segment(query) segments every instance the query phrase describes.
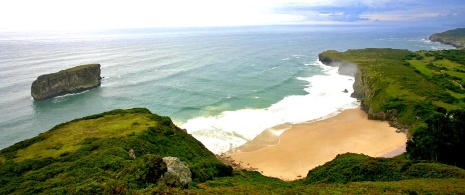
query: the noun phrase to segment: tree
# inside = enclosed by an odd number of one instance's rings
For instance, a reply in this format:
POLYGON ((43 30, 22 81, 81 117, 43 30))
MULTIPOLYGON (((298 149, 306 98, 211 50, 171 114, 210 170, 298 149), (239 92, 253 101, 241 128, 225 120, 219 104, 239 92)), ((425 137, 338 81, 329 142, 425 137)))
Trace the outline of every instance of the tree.
POLYGON ((425 121, 427 125, 417 128, 414 133, 412 140, 407 141, 407 153, 411 159, 422 160, 429 160, 454 165, 461 167, 465 167, 465 151, 462 149, 465 148, 465 110, 455 110, 445 114, 436 112, 425 121))

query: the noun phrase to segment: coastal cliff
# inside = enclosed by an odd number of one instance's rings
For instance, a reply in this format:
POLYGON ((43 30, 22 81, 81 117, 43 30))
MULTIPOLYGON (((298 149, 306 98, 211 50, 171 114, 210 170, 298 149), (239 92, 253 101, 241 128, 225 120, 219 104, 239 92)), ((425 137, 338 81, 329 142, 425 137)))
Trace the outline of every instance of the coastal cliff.
POLYGON ((379 120, 386 120, 388 121, 395 120, 395 114, 397 114, 397 110, 391 110, 378 112, 374 112, 369 103, 366 102, 365 99, 370 99, 374 97, 375 93, 370 86, 372 82, 368 76, 364 74, 360 67, 353 63, 345 61, 333 56, 338 54, 339 52, 332 50, 319 54, 319 60, 324 64, 329 66, 338 67, 339 74, 353 76, 355 80, 353 85, 354 91, 351 96, 361 101, 361 107, 368 115, 368 119, 379 120))
POLYGON ((382 61, 384 57, 388 57, 389 54, 395 54, 397 59, 402 59, 403 55, 410 53, 406 50, 380 49, 364 49, 362 50, 350 50, 345 52, 341 52, 330 50, 319 54, 319 60, 324 64, 330 66, 335 66, 339 67, 339 73, 341 74, 353 76, 355 80, 353 85, 354 91, 351 96, 361 101, 361 109, 367 113, 369 119, 376 120, 388 121, 390 125, 404 132, 408 132, 409 126, 410 124, 405 122, 403 123, 399 122, 397 116, 399 113, 400 108, 399 107, 388 105, 386 99, 390 99, 391 94, 386 94, 386 88, 390 83, 385 81, 394 81, 399 79, 384 77, 388 80, 382 80, 383 76, 392 76, 385 70, 396 70, 392 66, 384 70, 380 67, 389 63, 396 64, 400 64, 399 68, 403 69, 402 63, 396 62, 392 62, 393 59, 386 59, 386 61, 382 61))
POLYGON ((462 59, 465 54, 464 50, 424 51, 414 52, 398 49, 367 48, 340 52, 332 50, 323 52, 318 56, 321 62, 330 66, 338 66, 341 74, 341 68, 355 65, 354 82, 353 86, 354 92, 351 96, 360 100, 362 109, 367 112, 369 119, 389 121, 390 125, 410 134, 418 128, 425 125, 425 120, 432 115, 439 112, 444 113, 450 110, 461 109, 465 98, 461 98, 465 91, 462 86, 465 76, 462 59))
POLYGON ((89 64, 87 65, 82 65, 71 68, 54 73, 39 76, 32 84, 31 89, 31 96, 36 100, 42 100, 70 93, 75 93, 80 92, 100 86, 101 82, 100 83, 101 78, 100 76, 101 72, 100 68, 100 64, 89 64))
POLYGON ((451 45, 457 48, 458 49, 464 49, 465 47, 465 28, 460 28, 452 30, 451 30, 440 33, 436 33, 430 36, 429 39, 430 40, 434 42, 439 42, 444 44, 451 45))

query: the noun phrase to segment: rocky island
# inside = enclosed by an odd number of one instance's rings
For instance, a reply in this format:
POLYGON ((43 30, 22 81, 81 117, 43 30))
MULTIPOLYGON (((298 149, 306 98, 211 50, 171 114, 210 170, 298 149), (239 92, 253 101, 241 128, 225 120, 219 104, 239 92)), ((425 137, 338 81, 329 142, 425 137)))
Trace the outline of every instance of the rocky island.
POLYGON ((458 49, 464 49, 465 47, 465 28, 460 28, 452 30, 451 30, 440 33, 436 33, 430 36, 429 39, 430 40, 434 42, 439 42, 445 44, 451 45, 457 48, 458 49))
POLYGON ((86 65, 82 65, 71 68, 54 73, 39 76, 32 84, 31 89, 31 96, 36 100, 42 100, 66 94, 80 92, 100 86, 101 82, 100 83, 101 78, 100 76, 101 72, 100 68, 100 64, 90 64, 86 65))

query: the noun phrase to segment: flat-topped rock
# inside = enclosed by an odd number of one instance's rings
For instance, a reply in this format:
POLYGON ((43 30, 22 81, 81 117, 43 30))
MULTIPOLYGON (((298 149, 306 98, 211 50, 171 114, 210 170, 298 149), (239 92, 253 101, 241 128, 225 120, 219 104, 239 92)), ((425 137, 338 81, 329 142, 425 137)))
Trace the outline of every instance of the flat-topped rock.
POLYGON ((80 92, 100 86, 101 82, 100 83, 101 78, 100 76, 101 72, 100 68, 100 64, 89 64, 87 65, 82 65, 71 68, 54 73, 42 75, 37 78, 32 84, 31 89, 31 96, 36 100, 42 100, 54 97, 71 93, 75 93, 80 92))

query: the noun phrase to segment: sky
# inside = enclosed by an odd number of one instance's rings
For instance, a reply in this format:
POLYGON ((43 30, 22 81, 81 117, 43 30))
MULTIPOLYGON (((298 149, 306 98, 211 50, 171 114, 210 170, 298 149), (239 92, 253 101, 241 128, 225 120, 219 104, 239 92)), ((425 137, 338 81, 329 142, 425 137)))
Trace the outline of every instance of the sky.
POLYGON ((415 25, 420 26, 437 25, 465 27, 465 0, 460 0, 0 0, 0 30, 74 30, 97 29, 130 28, 177 27, 238 26, 261 25, 299 25, 303 24, 316 25, 415 25))

